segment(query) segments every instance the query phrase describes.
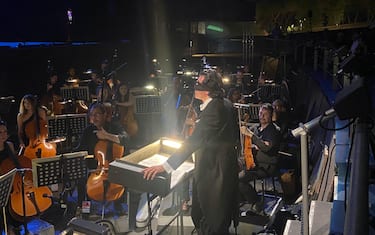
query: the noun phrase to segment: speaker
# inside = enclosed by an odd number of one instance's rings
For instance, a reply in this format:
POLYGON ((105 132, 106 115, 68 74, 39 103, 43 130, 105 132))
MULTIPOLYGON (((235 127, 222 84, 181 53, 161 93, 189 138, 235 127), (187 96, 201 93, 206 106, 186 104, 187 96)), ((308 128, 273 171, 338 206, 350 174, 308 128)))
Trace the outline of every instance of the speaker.
POLYGON ((339 119, 343 120, 358 117, 366 117, 370 110, 370 98, 367 90, 365 86, 363 78, 355 78, 349 86, 346 87, 338 93, 335 100, 334 109, 339 119))

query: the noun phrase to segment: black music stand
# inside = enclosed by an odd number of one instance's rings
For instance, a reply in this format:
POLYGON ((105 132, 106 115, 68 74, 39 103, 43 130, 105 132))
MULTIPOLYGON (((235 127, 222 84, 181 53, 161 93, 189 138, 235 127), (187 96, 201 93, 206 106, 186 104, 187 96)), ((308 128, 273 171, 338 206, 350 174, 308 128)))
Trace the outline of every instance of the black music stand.
POLYGON ((89 90, 88 86, 82 86, 78 87, 61 87, 60 89, 60 93, 63 100, 81 100, 88 101, 89 99, 89 90))
POLYGON ((14 104, 15 102, 15 98, 13 96, 10 96, 6 97, 0 97, 0 116, 1 114, 5 114, 9 113, 10 109, 13 103, 14 104))
POLYGON ((58 115, 52 116, 47 118, 48 126, 48 138, 55 138, 66 137, 67 141, 66 142, 66 148, 70 150, 74 146, 78 143, 79 137, 87 125, 87 114, 67 114, 65 115, 58 115))
POLYGON ((82 151, 80 152, 62 154, 55 157, 43 158, 37 158, 32 160, 33 182, 36 187, 49 185, 58 183, 62 183, 63 188, 60 194, 59 203, 61 204, 61 208, 65 208, 64 215, 65 215, 68 209, 65 196, 66 196, 65 192, 67 191, 66 187, 66 183, 78 180, 87 176, 87 170, 85 160, 85 156, 87 156, 87 151, 82 151))
POLYGON ((32 160, 33 182, 36 187, 45 186, 58 183, 64 183, 68 181, 74 181, 85 177, 87 173, 87 169, 85 161, 85 156, 87 156, 87 151, 83 151, 79 152, 63 154, 54 157, 44 158, 36 158, 32 160))
POLYGON ((12 188, 15 175, 17 170, 15 169, 12 170, 5 174, 0 176, 0 207, 4 208, 3 209, 3 217, 4 229, 6 235, 7 233, 7 226, 6 217, 5 208, 7 205, 10 193, 12 188))

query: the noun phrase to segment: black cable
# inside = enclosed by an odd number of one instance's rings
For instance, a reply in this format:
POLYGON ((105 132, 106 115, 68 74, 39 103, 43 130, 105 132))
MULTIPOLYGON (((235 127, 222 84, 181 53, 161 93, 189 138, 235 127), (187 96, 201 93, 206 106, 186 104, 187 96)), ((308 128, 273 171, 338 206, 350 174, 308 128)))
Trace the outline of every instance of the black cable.
POLYGON ((325 113, 320 117, 319 121, 319 125, 322 129, 330 131, 336 131, 344 129, 351 125, 351 124, 355 122, 356 118, 353 119, 345 125, 341 127, 337 128, 331 128, 324 126, 323 126, 322 122, 324 117, 327 116, 325 113))
POLYGON ((353 126, 353 130, 351 138, 350 146, 348 156, 347 163, 347 167, 345 175, 344 188, 344 209, 346 212, 347 195, 347 184, 349 172, 351 164, 350 159, 351 159, 351 155, 353 147, 353 144, 355 135, 355 130, 356 126, 354 124, 353 126))

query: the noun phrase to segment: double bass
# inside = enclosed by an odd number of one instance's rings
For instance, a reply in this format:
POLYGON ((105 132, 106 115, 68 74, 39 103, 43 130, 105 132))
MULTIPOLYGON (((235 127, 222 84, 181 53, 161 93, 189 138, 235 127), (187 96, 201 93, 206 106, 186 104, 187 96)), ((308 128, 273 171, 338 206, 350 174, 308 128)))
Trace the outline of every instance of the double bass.
POLYGON ((122 196, 124 192, 124 187, 121 185, 108 182, 108 175, 109 163, 113 160, 122 157, 124 153, 124 147, 118 144, 109 141, 103 140, 99 140, 95 146, 94 155, 98 163, 97 168, 95 171, 91 173, 87 181, 86 188, 87 186, 87 194, 91 199, 104 202, 107 201, 114 201, 118 199, 122 196))

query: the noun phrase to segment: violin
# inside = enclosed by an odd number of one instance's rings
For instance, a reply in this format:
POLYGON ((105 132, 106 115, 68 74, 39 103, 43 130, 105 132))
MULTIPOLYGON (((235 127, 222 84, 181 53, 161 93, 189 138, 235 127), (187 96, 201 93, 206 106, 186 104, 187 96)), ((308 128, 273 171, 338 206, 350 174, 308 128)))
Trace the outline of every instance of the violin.
POLYGON ((188 110, 186 114, 185 121, 183 126, 182 133, 181 131, 183 137, 186 138, 192 135, 193 132, 195 128, 195 123, 198 117, 198 115, 196 111, 193 106, 194 98, 194 96, 192 96, 190 103, 188 106, 188 110))
POLYGON ((98 201, 114 201, 120 198, 123 194, 125 189, 122 185, 111 183, 108 180, 108 175, 109 163, 115 159, 122 157, 124 153, 124 147, 118 144, 111 142, 103 140, 99 140, 95 147, 94 155, 98 163, 97 168, 94 172, 91 173, 87 181, 86 188, 87 186, 87 195, 92 199, 98 201))
POLYGON ((52 204, 51 198, 52 194, 51 190, 47 186, 35 187, 33 183, 33 177, 31 169, 32 164, 30 159, 22 155, 18 156, 10 156, 5 159, 1 162, 0 169, 0 173, 4 174, 10 171, 15 168, 18 168, 18 172, 15 176, 12 187, 12 191, 10 197, 10 213, 15 220, 22 221, 26 217, 37 216, 48 209, 52 204), (25 210, 24 212, 23 205, 25 205, 25 210))

